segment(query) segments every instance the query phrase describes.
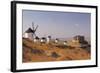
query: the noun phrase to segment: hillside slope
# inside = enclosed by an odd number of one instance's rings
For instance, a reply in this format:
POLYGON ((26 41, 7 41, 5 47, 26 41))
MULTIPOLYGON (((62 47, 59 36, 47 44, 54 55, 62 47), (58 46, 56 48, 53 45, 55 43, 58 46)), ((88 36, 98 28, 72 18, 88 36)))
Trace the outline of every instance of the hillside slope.
POLYGON ((69 46, 59 45, 53 43, 47 44, 35 43, 32 41, 28 39, 23 39, 23 62, 27 63, 28 62, 38 62, 53 61, 62 61, 67 60, 65 61, 70 60, 83 60, 90 59, 90 57, 91 57, 89 52, 83 48, 77 48, 69 46))

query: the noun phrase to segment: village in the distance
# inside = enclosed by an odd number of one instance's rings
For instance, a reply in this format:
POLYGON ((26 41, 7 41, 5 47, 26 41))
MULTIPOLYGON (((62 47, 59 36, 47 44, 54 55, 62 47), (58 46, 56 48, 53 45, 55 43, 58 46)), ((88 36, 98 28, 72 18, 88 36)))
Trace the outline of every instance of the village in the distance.
POLYGON ((48 35, 47 37, 43 36, 45 37, 37 36, 36 34, 36 30, 37 30, 39 26, 37 25, 35 28, 34 23, 32 23, 32 27, 29 27, 23 34, 23 39, 22 37, 23 43, 23 61, 24 63, 31 62, 41 62, 56 61, 62 61, 77 60, 86 60, 91 58, 91 47, 90 42, 89 42, 84 38, 86 37, 82 35, 78 35, 72 36, 74 37, 69 40, 65 39, 63 40, 59 38, 52 38, 52 36, 48 35))

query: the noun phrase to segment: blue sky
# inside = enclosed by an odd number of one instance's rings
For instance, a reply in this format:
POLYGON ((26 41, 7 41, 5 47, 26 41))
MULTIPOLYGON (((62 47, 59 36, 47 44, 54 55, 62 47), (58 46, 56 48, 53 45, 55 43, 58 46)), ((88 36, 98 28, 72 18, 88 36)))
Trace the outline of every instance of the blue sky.
POLYGON ((40 37, 48 36, 50 35, 54 38, 67 38, 72 37, 76 35, 84 35, 86 37, 90 37, 91 23, 90 18, 91 20, 91 14, 89 13, 84 13, 68 12, 64 12, 48 11, 43 11, 27 10, 23 10, 23 33, 30 27, 32 27, 32 23, 33 21, 35 26, 37 25, 39 26, 36 32, 36 35, 40 37))

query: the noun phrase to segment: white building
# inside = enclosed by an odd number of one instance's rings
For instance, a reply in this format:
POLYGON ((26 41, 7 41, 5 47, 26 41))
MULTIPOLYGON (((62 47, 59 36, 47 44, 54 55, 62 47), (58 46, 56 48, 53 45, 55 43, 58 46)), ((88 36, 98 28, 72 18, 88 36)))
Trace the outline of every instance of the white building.
POLYGON ((45 37, 42 37, 40 40, 41 43, 46 43, 46 41, 47 41, 45 37))
POLYGON ((33 31, 30 27, 28 30, 27 29, 23 35, 23 38, 27 38, 33 40, 33 31))
POLYGON ((49 36, 46 38, 46 42, 49 43, 50 43, 51 40, 51 36, 49 36))
POLYGON ((58 43, 59 41, 60 40, 56 38, 55 41, 55 43, 58 43))
POLYGON ((34 42, 39 42, 39 37, 37 35, 34 39, 34 42))
POLYGON ((63 44, 66 45, 67 45, 67 41, 64 41, 63 44))

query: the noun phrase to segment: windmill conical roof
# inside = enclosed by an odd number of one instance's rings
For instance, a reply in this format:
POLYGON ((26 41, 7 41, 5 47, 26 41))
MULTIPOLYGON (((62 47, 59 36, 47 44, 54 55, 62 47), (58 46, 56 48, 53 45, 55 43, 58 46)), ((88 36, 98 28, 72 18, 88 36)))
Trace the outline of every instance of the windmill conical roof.
POLYGON ((26 29, 26 33, 33 33, 33 30, 30 28, 29 27, 27 31, 26 29))

